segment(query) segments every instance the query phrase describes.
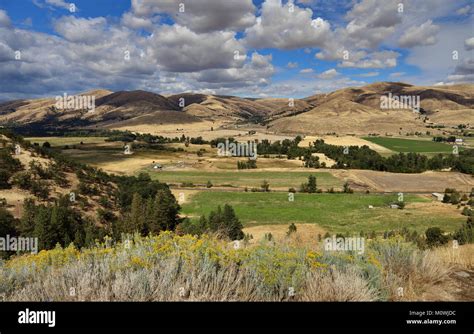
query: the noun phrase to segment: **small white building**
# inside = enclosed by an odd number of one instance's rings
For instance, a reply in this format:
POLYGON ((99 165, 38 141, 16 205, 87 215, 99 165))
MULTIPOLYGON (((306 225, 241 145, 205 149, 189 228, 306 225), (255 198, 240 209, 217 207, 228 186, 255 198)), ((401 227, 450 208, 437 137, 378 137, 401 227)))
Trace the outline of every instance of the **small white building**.
POLYGON ((442 200, 443 202, 444 194, 439 193, 435 192, 433 193, 432 194, 432 195, 436 200, 441 202, 442 200))

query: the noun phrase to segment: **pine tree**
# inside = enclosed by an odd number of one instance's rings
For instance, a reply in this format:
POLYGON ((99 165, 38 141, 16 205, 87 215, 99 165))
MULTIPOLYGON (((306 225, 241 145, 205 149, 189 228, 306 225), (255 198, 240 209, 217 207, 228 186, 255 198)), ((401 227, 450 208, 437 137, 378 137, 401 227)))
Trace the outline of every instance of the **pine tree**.
POLYGON ((308 178, 308 185, 307 189, 308 193, 316 193, 317 189, 317 186, 316 177, 312 175, 311 174, 308 178))
POLYGON ((56 236, 56 231, 52 228, 51 223, 51 211, 48 207, 42 206, 38 206, 36 212, 34 220, 35 225, 33 235, 38 238, 38 243, 39 249, 50 249, 54 248, 57 241, 56 236))
POLYGON ((223 221, 224 229, 227 233, 226 233, 228 237, 232 240, 240 240, 244 238, 244 234, 242 230, 243 226, 237 217, 233 208, 229 204, 225 204, 222 217, 223 217, 223 221))
POLYGON ((124 232, 133 233, 135 232, 142 233, 145 226, 145 220, 143 206, 143 201, 141 195, 135 192, 133 195, 130 212, 129 217, 129 225, 124 232))
POLYGON ((35 223, 34 219, 36 214, 36 208, 34 199, 30 198, 28 198, 24 200, 23 205, 23 212, 18 229, 21 235, 24 236, 31 236, 33 232, 35 227, 35 223))
POLYGON ((216 212, 212 211, 209 215, 208 222, 208 227, 211 232, 216 232, 221 228, 222 220, 222 210, 220 206, 219 205, 216 212))
POLYGON ((160 189, 156 194, 154 202, 153 210, 152 219, 148 228, 151 233, 157 234, 161 231, 166 230, 174 230, 176 226, 179 222, 178 215, 180 207, 176 200, 169 190, 170 189, 160 189))

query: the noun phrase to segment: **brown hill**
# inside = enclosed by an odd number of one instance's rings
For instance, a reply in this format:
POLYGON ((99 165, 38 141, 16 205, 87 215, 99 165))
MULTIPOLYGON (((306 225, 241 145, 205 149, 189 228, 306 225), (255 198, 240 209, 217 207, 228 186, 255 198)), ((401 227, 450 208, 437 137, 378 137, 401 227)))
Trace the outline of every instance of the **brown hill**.
POLYGON ((304 100, 313 106, 312 109, 295 116, 279 118, 271 123, 270 127, 274 132, 311 134, 338 133, 352 133, 357 134, 378 133, 382 134, 387 133, 395 134, 401 131, 405 132, 426 131, 426 124, 440 124, 450 126, 465 124, 474 125, 474 85, 467 85, 424 87, 410 85, 402 83, 383 82, 373 84, 358 88, 349 88, 338 90, 329 94, 320 94, 308 97, 304 100), (381 96, 387 96, 390 92, 394 96, 420 96, 421 114, 416 113, 408 109, 381 109, 381 96))
POLYGON ((0 104, 0 124, 38 124, 42 126, 67 127, 75 128, 88 127, 125 128, 130 125, 136 131, 142 126, 159 126, 165 124, 186 124, 204 121, 232 124, 259 123, 266 124, 270 131, 277 133, 297 134, 322 134, 334 132, 344 134, 390 133, 426 131, 428 125, 456 126, 460 124, 474 125, 474 85, 470 84, 426 87, 394 82, 380 82, 361 87, 341 89, 327 94, 318 94, 302 99, 268 98, 260 99, 187 93, 166 96, 144 91, 122 91, 114 93, 104 90, 91 91, 81 95, 95 95, 95 112, 84 110, 59 110, 54 109, 55 99, 16 100, 0 104), (395 96, 419 96, 421 101, 421 114, 408 109, 381 109, 381 97, 390 95, 395 96))

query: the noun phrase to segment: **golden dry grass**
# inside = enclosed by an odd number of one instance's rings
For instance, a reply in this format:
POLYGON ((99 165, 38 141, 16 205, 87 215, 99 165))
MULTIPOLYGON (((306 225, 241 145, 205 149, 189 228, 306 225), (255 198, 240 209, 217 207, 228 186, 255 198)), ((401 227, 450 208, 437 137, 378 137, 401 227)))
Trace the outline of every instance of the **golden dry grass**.
POLYGON ((297 228, 297 232, 292 233, 290 237, 287 237, 288 225, 278 224, 271 224, 267 225, 247 227, 243 229, 244 233, 252 235, 254 237, 248 242, 251 244, 257 243, 263 240, 266 234, 271 233, 275 241, 301 245, 312 247, 316 246, 318 243, 318 235, 322 236, 327 232, 324 229, 316 224, 295 224, 297 228))
POLYGON ((298 147, 308 147, 309 143, 313 143, 316 139, 323 139, 325 142, 327 144, 339 146, 358 146, 360 147, 365 145, 374 150, 380 153, 392 153, 392 151, 380 145, 375 144, 361 138, 353 136, 305 136, 303 140, 299 143, 298 147))
POLYGON ((451 242, 450 245, 445 247, 438 248, 433 251, 440 260, 445 264, 462 268, 470 269, 470 270, 474 269, 474 244, 461 245, 454 249, 451 242))

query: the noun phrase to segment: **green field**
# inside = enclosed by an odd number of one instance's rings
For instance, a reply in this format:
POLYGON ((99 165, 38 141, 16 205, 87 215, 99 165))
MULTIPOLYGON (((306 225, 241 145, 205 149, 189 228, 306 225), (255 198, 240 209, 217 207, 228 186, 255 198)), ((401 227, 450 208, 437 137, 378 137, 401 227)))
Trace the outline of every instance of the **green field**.
POLYGON ((433 214, 426 210, 422 211, 418 208, 410 207, 410 203, 421 202, 430 202, 430 200, 414 195, 405 195, 406 208, 402 210, 389 208, 388 204, 397 200, 396 195, 368 194, 309 194, 297 193, 293 202, 288 201, 288 193, 256 193, 234 192, 209 192, 203 191, 194 195, 188 203, 183 204, 183 213, 195 218, 216 209, 218 205, 231 204, 234 208, 237 215, 246 227, 251 226, 270 224, 310 223, 317 224, 330 232, 339 233, 357 233, 361 231, 369 232, 373 231, 380 232, 399 229, 405 226, 411 230, 416 230, 421 233, 431 226, 437 226, 446 231, 452 231, 458 228, 465 221, 465 217, 461 216, 441 214, 433 214), (369 210, 369 204, 375 207, 369 210))
POLYGON ((309 175, 314 175, 317 179, 318 187, 325 189, 332 187, 342 187, 342 181, 327 172, 319 172, 315 171, 307 172, 286 172, 264 171, 252 171, 245 170, 241 171, 210 172, 196 171, 172 171, 150 172, 151 177, 162 182, 171 183, 191 182, 196 185, 205 185, 209 179, 214 186, 223 185, 230 185, 240 187, 254 187, 259 188, 264 179, 270 183, 270 188, 288 188, 293 187, 298 190, 300 185, 307 181, 309 175))
POLYGON ((451 145, 443 143, 439 143, 428 140, 417 140, 397 138, 385 137, 364 137, 364 139, 387 148, 393 151, 406 153, 410 152, 419 153, 452 153, 453 149, 451 145))
POLYGON ((56 146, 73 145, 77 145, 82 142, 85 144, 90 144, 101 143, 105 142, 106 137, 28 137, 30 138, 24 138, 32 143, 37 143, 40 145, 47 141, 54 147, 56 146))

